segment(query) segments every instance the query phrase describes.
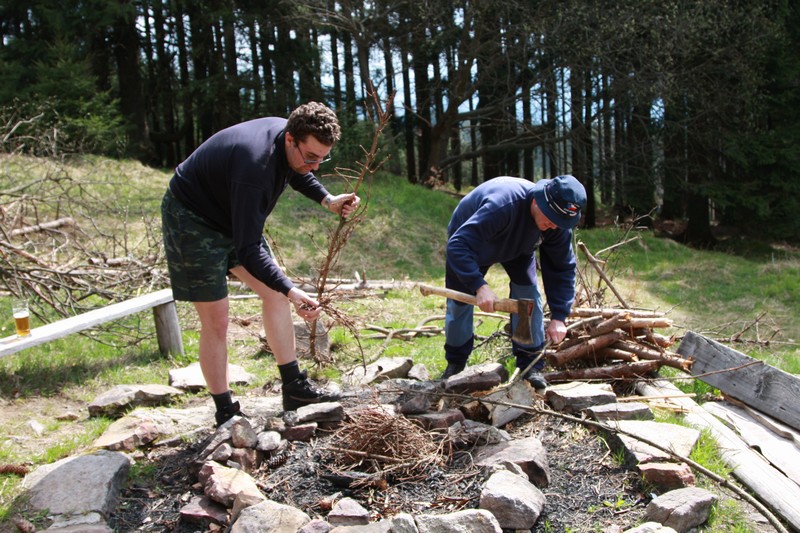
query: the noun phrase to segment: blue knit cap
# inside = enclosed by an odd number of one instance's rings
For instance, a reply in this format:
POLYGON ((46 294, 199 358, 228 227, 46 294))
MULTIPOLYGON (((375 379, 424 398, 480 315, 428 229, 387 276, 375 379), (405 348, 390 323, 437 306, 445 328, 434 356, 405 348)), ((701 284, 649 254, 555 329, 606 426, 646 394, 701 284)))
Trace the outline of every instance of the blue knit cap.
POLYGON ((585 208, 587 199, 585 188, 576 178, 570 175, 565 175, 550 179, 544 179, 536 183, 534 190, 534 198, 538 207, 548 219, 562 229, 572 229, 580 222, 582 210, 585 208))

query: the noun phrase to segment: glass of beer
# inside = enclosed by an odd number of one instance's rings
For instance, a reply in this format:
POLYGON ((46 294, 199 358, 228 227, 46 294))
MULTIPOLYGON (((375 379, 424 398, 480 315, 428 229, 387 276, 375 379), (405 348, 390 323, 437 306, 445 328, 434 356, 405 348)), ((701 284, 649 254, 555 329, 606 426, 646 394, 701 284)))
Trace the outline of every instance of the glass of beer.
POLYGON ((30 315, 27 301, 23 300, 14 300, 12 307, 13 318, 15 322, 16 332, 19 337, 23 337, 30 334, 30 315))

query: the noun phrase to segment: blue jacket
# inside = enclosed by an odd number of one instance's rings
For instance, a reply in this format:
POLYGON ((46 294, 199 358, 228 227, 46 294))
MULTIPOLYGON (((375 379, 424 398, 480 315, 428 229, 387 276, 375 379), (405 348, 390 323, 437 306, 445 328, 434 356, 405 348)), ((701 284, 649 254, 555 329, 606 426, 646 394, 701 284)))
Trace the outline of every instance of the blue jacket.
POLYGON ((479 269, 529 254, 535 262, 535 252, 538 247, 544 289, 552 318, 563 321, 569 315, 575 294, 576 260, 572 245, 572 231, 560 229, 540 231, 536 225, 530 210, 537 184, 521 178, 509 177, 497 177, 481 184, 463 198, 455 209, 448 227, 448 239, 446 253, 448 265, 456 274, 461 282, 475 293, 486 282, 479 269))
POLYGON ((244 122, 220 131, 208 139, 177 167, 170 185, 171 192, 187 207, 208 222, 209 226, 232 238, 238 260, 251 274, 271 288, 285 294, 294 286, 274 260, 263 249, 261 243, 265 222, 287 185, 318 203, 329 193, 312 173, 300 174, 292 170, 288 163, 284 144, 286 119, 267 117, 244 122))

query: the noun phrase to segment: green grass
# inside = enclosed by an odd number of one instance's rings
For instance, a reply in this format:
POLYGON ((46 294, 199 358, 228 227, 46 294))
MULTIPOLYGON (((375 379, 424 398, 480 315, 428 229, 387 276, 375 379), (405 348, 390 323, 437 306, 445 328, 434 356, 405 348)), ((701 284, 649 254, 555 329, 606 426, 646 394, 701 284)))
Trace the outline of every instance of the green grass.
MULTIPOLYGON (((597 257, 608 261, 605 269, 630 306, 668 311, 676 326, 670 331, 680 336, 687 328, 721 340, 734 335, 766 313, 742 338, 772 341, 768 344, 748 342, 732 343, 735 348, 794 374, 800 372, 800 253, 790 248, 762 243, 730 242, 731 253, 691 249, 643 230, 636 240, 597 257)), ((149 312, 115 325, 111 333, 93 333, 106 344, 78 334, 0 359, 0 396, 7 404, 20 409, 29 401, 50 407, 39 415, 50 443, 42 450, 22 453, 5 436, 0 436, 0 462, 28 462, 34 467, 86 449, 110 422, 102 418, 53 423, 61 404, 81 406, 114 385, 126 383, 167 383, 169 370, 196 362, 198 334, 192 306, 181 303, 178 307, 187 354, 166 359, 159 355, 149 312), (142 332, 131 346, 119 334, 130 329, 142 332)), ((1 192, 36 180, 36 176, 56 176, 61 181, 28 186, 28 193, 65 189, 71 201, 69 212, 87 232, 87 246, 103 242, 108 257, 127 251, 139 253, 158 243, 160 199, 172 172, 147 169, 134 162, 89 158, 66 165, 19 157, 2 160, 0 171, 0 208, 21 200, 1 192), (95 232, 84 209, 102 205, 91 217, 104 228, 95 232)), ((330 277, 351 278, 356 270, 368 281, 389 280, 443 284, 446 226, 459 198, 452 194, 412 185, 400 178, 380 173, 358 191, 367 208, 330 277)), ((335 379, 347 369, 380 356, 410 357, 436 375, 444 368, 442 336, 420 336, 411 341, 367 339, 369 324, 392 329, 415 328, 428 318, 437 317, 427 325, 443 326, 444 298, 433 296, 425 297, 412 288, 376 291, 373 297, 336 300, 337 307, 353 319, 361 336, 359 344, 352 331, 337 327, 331 331, 336 363, 326 368, 310 368, 313 374, 335 379)), ((291 276, 315 275, 336 218, 289 188, 268 221, 267 231, 291 276)), ((230 360, 256 375, 257 385, 278 378, 273 358, 262 350, 256 337, 244 335, 230 342, 230 360)), ((504 326, 504 320, 482 317, 476 332, 485 340, 475 351, 470 362, 508 361, 509 345, 491 335, 504 326)), ((575 236, 594 254, 621 241, 626 235, 621 228, 578 230, 575 236)), ((19 490, 17 477, 0 475, 0 525, 6 517, 19 490)), ((592 291, 602 291, 607 306, 619 305, 579 253, 580 268, 592 291)), ((46 219, 64 215, 67 204, 57 202, 37 211, 26 199, 25 216, 46 219)), ((236 300, 231 303, 232 317, 249 317, 259 314, 257 300, 236 300)), ((507 293, 507 280, 498 266, 490 270, 487 281, 500 296, 507 293)), ((24 416, 7 427, 7 434, 31 436, 24 416)), ((1 312, 0 337, 14 332, 10 313, 1 312)), ((325 176, 326 186, 335 193, 347 190, 342 182, 325 176)), ((698 382, 690 382, 699 396, 712 391, 698 382)), ((7 309, 7 298, 0 298, 0 309, 7 309)), ((248 387, 234 387, 243 394, 248 387)))

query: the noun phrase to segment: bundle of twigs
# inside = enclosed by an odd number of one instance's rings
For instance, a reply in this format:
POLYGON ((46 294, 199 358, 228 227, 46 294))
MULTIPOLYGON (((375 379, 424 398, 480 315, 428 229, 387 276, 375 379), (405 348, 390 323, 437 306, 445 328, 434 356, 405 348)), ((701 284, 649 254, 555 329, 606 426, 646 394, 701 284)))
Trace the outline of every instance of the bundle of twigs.
POLYGON ((433 440, 431 434, 410 420, 404 417, 398 417, 378 407, 372 408, 367 407, 350 414, 349 418, 334 434, 326 450, 332 452, 332 467, 343 471, 354 470, 379 474, 382 478, 391 473, 392 477, 399 480, 424 479, 429 468, 434 465, 443 465, 442 447, 433 440))

